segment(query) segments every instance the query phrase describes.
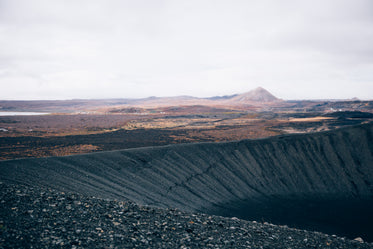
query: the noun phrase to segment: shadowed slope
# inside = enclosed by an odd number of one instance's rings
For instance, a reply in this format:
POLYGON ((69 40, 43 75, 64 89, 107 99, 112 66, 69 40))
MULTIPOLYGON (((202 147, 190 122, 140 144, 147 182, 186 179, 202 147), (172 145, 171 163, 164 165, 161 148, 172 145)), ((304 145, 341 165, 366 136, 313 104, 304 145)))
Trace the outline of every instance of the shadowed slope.
POLYGON ((237 142, 188 144, 97 153, 75 156, 5 161, 0 162, 0 180, 7 182, 47 186, 58 189, 71 191, 108 198, 129 199, 141 204, 146 204, 161 207, 174 207, 190 211, 201 211, 216 214, 237 216, 249 219, 259 219, 329 232, 349 236, 355 236, 354 232, 362 233, 373 242, 372 231, 365 225, 373 223, 373 218, 369 211, 373 200, 373 124, 314 134, 282 136, 258 140, 245 140, 237 142), (345 229, 338 223, 348 224, 345 229), (335 215, 331 222, 329 213, 335 215), (356 226, 347 230, 351 224, 356 226))

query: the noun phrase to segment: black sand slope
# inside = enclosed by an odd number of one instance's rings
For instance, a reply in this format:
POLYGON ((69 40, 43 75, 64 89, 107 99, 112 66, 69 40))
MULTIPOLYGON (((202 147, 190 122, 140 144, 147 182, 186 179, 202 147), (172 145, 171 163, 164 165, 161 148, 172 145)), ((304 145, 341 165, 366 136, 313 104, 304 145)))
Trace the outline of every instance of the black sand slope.
POLYGON ((245 219, 265 221, 354 238, 359 236, 369 241, 373 240, 373 123, 327 132, 310 134, 282 136, 258 140, 245 140, 236 142, 188 144, 135 149, 62 157, 0 161, 0 180, 5 183, 15 184, 19 183, 31 186, 51 187, 60 191, 67 191, 104 198, 133 201, 137 203, 164 208, 171 207, 186 211, 195 211, 226 216, 234 216, 245 219))

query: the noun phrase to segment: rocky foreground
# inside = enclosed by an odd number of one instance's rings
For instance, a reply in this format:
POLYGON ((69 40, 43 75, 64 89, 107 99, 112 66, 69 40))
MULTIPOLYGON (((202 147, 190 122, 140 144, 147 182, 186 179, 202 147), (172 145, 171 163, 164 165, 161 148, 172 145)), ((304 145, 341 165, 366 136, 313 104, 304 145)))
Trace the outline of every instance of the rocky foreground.
POLYGON ((176 209, 162 209, 145 206, 141 206, 129 201, 106 200, 72 193, 65 193, 41 187, 30 187, 0 183, 1 194, 0 217, 0 248, 373 248, 373 244, 350 240, 331 235, 289 228, 285 226, 278 226, 266 223, 261 223, 198 213, 189 213, 180 211, 176 209))

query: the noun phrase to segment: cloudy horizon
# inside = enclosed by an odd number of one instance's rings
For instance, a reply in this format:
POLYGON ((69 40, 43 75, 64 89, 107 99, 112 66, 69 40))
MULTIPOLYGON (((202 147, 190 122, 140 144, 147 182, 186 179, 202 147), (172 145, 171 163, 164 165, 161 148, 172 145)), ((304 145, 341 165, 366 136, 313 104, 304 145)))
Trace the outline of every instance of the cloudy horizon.
POLYGON ((373 0, 322 0, 310 1, 288 0, 283 1, 269 0, 254 1, 234 0, 230 1, 214 0, 187 1, 153 0, 125 1, 111 0, 49 1, 45 0, 0 0, 0 99, 67 99, 108 98, 141 98, 151 96, 170 96, 189 95, 199 97, 220 96, 246 92, 260 86, 282 99, 348 99, 354 97, 373 100, 373 0))

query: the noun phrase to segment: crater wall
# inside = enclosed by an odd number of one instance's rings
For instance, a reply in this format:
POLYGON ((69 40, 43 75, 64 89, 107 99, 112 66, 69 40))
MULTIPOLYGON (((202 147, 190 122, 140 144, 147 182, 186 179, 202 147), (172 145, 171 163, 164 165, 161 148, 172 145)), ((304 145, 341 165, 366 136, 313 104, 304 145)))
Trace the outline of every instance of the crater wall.
POLYGON ((219 215, 236 216, 247 219, 257 219, 304 228, 349 236, 359 233, 373 240, 373 233, 367 226, 373 223, 373 216, 370 211, 373 207, 373 124, 367 124, 332 131, 311 134, 289 135, 256 140, 244 140, 235 142, 186 144, 143 148, 61 157, 0 161, 0 177, 1 181, 51 187, 63 191, 69 191, 106 198, 111 198, 124 200, 129 199, 141 204, 163 207, 173 207, 188 211, 200 211, 219 215), (351 232, 341 231, 341 223, 352 225, 355 229, 351 232))

